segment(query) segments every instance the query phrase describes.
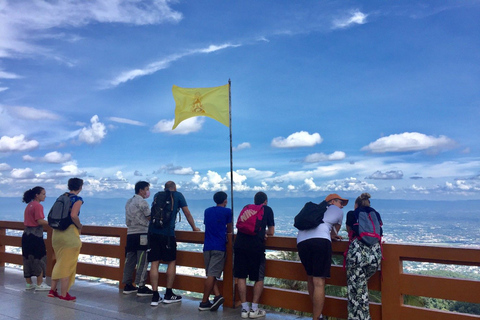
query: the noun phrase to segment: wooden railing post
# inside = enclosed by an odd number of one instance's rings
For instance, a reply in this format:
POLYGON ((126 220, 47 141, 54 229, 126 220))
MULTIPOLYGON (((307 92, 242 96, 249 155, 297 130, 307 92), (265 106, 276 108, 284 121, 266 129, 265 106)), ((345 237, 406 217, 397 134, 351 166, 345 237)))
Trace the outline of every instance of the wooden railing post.
POLYGON ((235 303, 234 298, 234 293, 235 285, 234 287, 233 268, 233 234, 229 233, 227 236, 228 241, 226 245, 226 257, 224 270, 223 275, 223 295, 225 299, 224 305, 228 307, 232 307, 233 309, 235 303))
MULTIPOLYGON (((4 256, 2 255, 6 252, 5 250, 5 246, 4 244, 0 242, 0 256, 4 256)), ((5 236, 6 234, 6 229, 4 228, 0 228, 0 236, 5 236)), ((2 260, 4 259, 0 259, 0 267, 5 267, 5 261, 2 260)))
POLYGON ((382 278, 381 289, 382 287, 382 296, 381 300, 382 304, 382 319, 387 320, 397 320, 401 319, 401 307, 403 304, 403 298, 401 294, 399 279, 401 274, 403 273, 403 263, 400 259, 396 245, 383 244, 383 258, 381 266, 382 278))
MULTIPOLYGON (((123 281, 123 275, 125 264, 126 256, 125 254, 121 256, 119 260, 119 267, 121 271, 118 279, 115 279, 119 281, 118 288, 119 286, 119 291, 123 289, 122 279, 123 281)), ((127 243, 127 228, 124 228, 124 229, 120 236, 120 241, 119 245, 121 248, 125 248, 127 243)))

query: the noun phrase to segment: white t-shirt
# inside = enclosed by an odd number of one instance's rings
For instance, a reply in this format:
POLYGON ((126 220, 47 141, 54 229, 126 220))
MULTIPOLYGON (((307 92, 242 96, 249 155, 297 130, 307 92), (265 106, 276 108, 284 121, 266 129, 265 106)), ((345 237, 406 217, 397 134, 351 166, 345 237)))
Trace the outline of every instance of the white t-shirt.
POLYGON ((299 230, 297 237, 297 244, 303 241, 314 238, 323 238, 331 241, 331 237, 330 235, 333 225, 337 224, 341 224, 343 219, 343 212, 340 208, 335 205, 330 205, 325 212, 323 220, 324 222, 315 228, 307 230, 299 230))

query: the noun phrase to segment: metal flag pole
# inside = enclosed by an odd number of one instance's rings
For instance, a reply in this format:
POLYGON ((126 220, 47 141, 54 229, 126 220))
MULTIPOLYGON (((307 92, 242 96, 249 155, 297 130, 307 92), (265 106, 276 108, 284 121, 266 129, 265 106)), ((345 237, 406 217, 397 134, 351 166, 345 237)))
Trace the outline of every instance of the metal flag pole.
POLYGON ((231 198, 230 202, 231 204, 232 218, 232 222, 233 224, 234 212, 233 189, 233 162, 232 141, 232 127, 231 106, 231 82, 230 78, 228 82, 229 84, 229 126, 230 132, 229 136, 230 140, 230 166, 231 194, 231 198))

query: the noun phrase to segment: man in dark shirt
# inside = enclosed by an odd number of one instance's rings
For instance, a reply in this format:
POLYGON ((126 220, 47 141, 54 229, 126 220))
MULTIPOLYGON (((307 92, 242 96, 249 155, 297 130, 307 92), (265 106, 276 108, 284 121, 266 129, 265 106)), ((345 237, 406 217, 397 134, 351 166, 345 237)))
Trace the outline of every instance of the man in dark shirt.
POLYGON ((268 205, 268 200, 267 195, 263 192, 258 192, 253 199, 256 205, 264 205, 264 214, 260 231, 255 235, 250 235, 240 232, 237 233, 234 245, 234 277, 237 278, 237 285, 242 305, 242 309, 241 314, 242 318, 254 318, 265 317, 266 311, 258 308, 258 303, 263 290, 265 271, 265 241, 268 236, 273 236, 275 227, 273 210, 268 205), (247 292, 246 281, 246 277, 255 282, 253 290, 253 299, 251 309, 246 299, 246 290, 247 292))

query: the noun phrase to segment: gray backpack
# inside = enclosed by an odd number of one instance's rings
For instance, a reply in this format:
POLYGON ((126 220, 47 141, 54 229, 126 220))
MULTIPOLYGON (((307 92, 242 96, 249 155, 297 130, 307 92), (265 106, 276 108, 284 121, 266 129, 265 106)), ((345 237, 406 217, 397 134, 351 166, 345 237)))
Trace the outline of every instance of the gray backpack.
POLYGON ((51 228, 59 230, 65 230, 73 223, 70 215, 71 211, 71 201, 69 193, 65 193, 58 197, 50 210, 48 216, 48 223, 51 228))

